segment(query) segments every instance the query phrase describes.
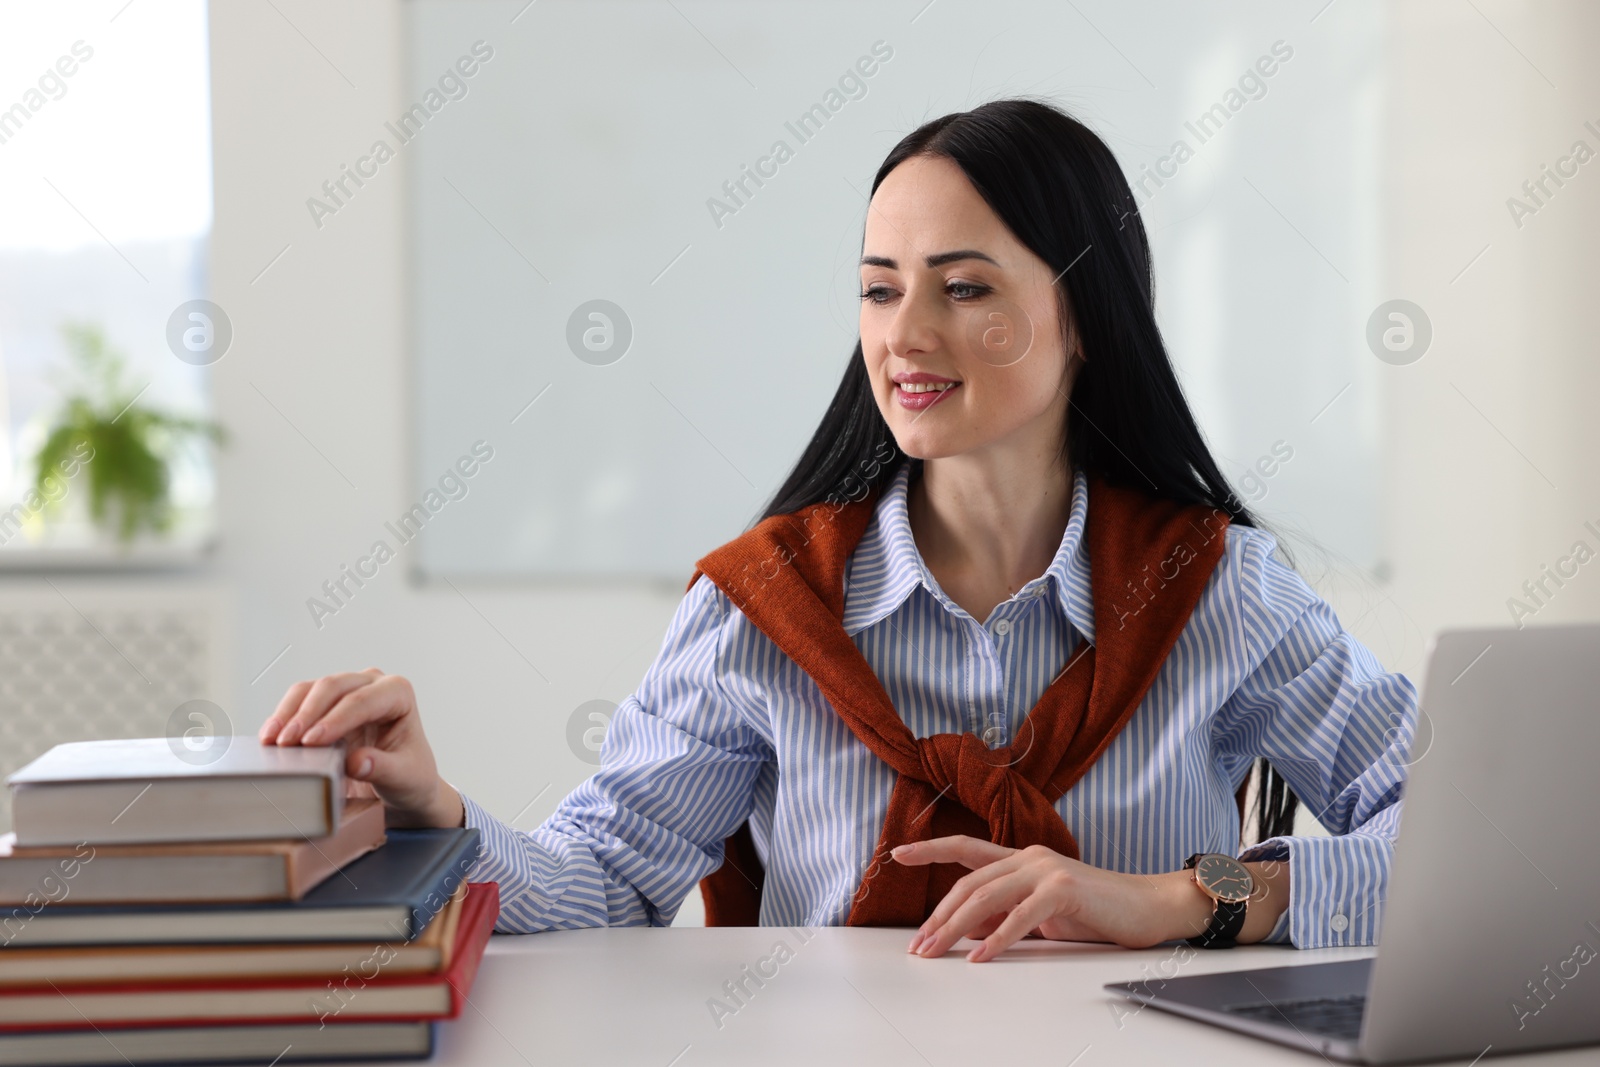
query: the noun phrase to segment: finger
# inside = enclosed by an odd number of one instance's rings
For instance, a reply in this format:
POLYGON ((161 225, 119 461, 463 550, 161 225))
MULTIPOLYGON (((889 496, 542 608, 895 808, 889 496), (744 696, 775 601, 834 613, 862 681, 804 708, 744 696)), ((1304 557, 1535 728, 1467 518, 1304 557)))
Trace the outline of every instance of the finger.
POLYGON ((1012 909, 1000 924, 983 939, 981 943, 968 954, 967 959, 971 962, 985 962, 999 955, 1051 918, 1058 907, 1058 902, 1052 900, 1044 892, 1034 892, 1012 909))
POLYGON ((965 936, 971 939, 980 940, 987 937, 1002 924, 1006 915, 996 915, 989 918, 980 923, 973 929, 968 932, 965 936))
POLYGON ((319 720, 341 699, 349 692, 373 683, 373 677, 365 671, 324 676, 313 683, 299 706, 278 731, 277 740, 278 745, 293 745, 299 741, 311 725, 319 720))
POLYGON ((969 873, 955 882, 918 930, 917 937, 925 943, 929 934, 948 920, 963 903, 980 887, 1017 870, 1021 863, 1020 857, 1014 852, 1012 854, 969 873))
POLYGON ((901 845, 891 851, 892 857, 898 862, 909 865, 950 862, 959 863, 972 869, 976 869, 1013 854, 1018 850, 964 835, 955 835, 901 845))
MULTIPOLYGON (((980 923, 965 935, 968 939, 980 940, 990 935, 1001 923, 1006 915, 1000 914, 989 918, 980 923)), ((908 953, 916 954, 925 937, 919 933, 910 944, 907 949, 908 953)))
POLYGON ((273 742, 282 726, 299 708, 306 694, 314 684, 310 681, 300 681, 289 687, 276 709, 263 724, 258 734, 258 739, 266 745, 273 742))
POLYGON ((363 747, 350 752, 346 760, 346 776, 366 784, 376 790, 393 789, 407 781, 402 760, 394 754, 377 747, 363 747))
MULTIPOLYGON (((262 725, 259 735, 263 744, 272 744, 285 726, 298 711, 307 694, 315 685, 315 681, 297 681, 283 697, 277 707, 262 725)), ((384 673, 375 666, 342 675, 329 675, 335 678, 348 678, 358 685, 362 685, 362 674, 367 678, 381 678, 384 673)))
POLYGON ((947 921, 932 930, 916 953, 926 958, 937 958, 963 937, 993 916, 1009 911, 1033 893, 1037 884, 1037 877, 1027 872, 1015 872, 977 888, 954 912, 947 921))
POLYGON ((409 683, 397 676, 386 676, 345 693, 304 735, 303 743, 314 745, 331 744, 369 725, 390 722, 403 716, 410 707, 409 683))
POLYGON ((1034 889, 1037 880, 1025 872, 1012 872, 976 888, 960 902, 943 922, 934 924, 931 920, 916 953, 928 958, 941 956, 963 937, 976 937, 991 931, 1012 907, 1027 897, 1034 889))

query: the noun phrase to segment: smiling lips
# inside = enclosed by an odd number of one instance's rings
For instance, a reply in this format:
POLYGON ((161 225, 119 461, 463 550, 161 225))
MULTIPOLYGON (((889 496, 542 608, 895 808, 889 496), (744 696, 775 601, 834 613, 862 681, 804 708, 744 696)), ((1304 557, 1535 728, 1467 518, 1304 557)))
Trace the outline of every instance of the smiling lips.
POLYGON ((922 372, 896 374, 892 377, 896 387, 897 400, 903 408, 916 411, 922 411, 934 405, 959 388, 960 381, 922 372))

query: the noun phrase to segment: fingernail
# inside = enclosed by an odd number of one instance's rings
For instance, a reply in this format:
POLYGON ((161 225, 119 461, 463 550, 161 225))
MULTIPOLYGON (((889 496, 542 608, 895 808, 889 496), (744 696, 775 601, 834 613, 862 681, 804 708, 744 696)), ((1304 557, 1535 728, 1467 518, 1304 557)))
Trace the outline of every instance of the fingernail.
POLYGON ((891 849, 891 856, 898 856, 909 853, 915 846, 912 844, 902 844, 891 849))
POLYGON ((924 936, 920 932, 912 938, 906 951, 911 954, 915 954, 924 936))
POLYGON ((323 736, 323 729, 320 725, 316 725, 307 730, 301 739, 304 744, 316 744, 323 736))
POLYGON ((357 776, 363 778, 367 777, 371 773, 373 766, 373 761, 371 757, 367 757, 362 760, 358 769, 357 776))

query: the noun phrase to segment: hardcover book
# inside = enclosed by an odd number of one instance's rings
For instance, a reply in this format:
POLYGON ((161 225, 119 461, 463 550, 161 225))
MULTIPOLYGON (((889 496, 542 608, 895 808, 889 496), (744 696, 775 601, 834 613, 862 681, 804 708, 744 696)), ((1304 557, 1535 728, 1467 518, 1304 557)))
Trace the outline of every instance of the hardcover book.
POLYGON ((448 969, 433 975, 389 975, 383 971, 390 958, 387 944, 376 944, 357 968, 335 978, 281 978, 229 981, 64 985, 53 983, 43 987, 0 987, 0 1032, 39 1029, 91 1029, 110 1026, 320 1022, 324 1023, 393 1020, 421 1021, 454 1018, 460 1011, 499 912, 497 883, 469 884, 448 969))
MULTIPOLYGON (((372 954, 375 943, 368 941, 12 948, 0 952, 0 986, 27 986, 188 982, 304 976, 336 977, 360 969, 372 954)), ((446 906, 412 942, 389 942, 389 960, 382 968, 387 975, 438 973, 449 966, 465 893, 464 883, 446 906)))
POLYGON ((323 837, 339 825, 344 789, 344 747, 264 746, 253 738, 232 737, 211 762, 190 762, 164 738, 75 742, 57 745, 10 777, 16 844, 29 846, 323 837))
POLYGON ((0 906, 30 904, 29 897, 45 897, 57 884, 67 890, 67 898, 76 904, 296 900, 351 861, 381 845, 385 837, 383 805, 375 799, 346 800, 338 830, 328 837, 269 841, 189 842, 149 844, 50 846, 16 846, 14 834, 0 835, 0 906))
POLYGON ((197 944, 266 942, 413 941, 465 880, 479 854, 480 834, 475 828, 388 830, 385 844, 346 865, 298 900, 251 903, 146 904, 76 904, 71 901, 69 880, 60 895, 20 907, 0 907, 0 967, 9 948, 80 945, 197 944))
POLYGON ((401 1022, 326 1026, 313 1022, 308 1024, 115 1029, 0 1034, 0 1067, 121 1067, 155 1065, 274 1065, 381 1059, 427 1059, 433 1052, 434 1024, 429 1022, 401 1022))

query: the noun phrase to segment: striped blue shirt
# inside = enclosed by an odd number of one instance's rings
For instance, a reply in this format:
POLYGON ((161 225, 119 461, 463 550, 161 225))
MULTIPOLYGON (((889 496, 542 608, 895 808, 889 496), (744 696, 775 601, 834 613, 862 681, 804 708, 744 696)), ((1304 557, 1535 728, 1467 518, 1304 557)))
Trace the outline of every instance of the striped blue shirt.
MULTIPOLYGON (((606 730, 599 768, 535 831, 514 830, 465 797, 467 824, 483 831, 486 849, 472 877, 501 883, 501 932, 669 923, 697 880, 720 866, 722 841, 748 818, 767 871, 760 916, 764 925, 842 925, 878 840, 896 775, 853 735, 808 677, 704 578, 683 597, 656 660, 606 730)), ((1373 944, 1390 868, 1418 696, 1406 676, 1386 672, 1301 577, 1274 557, 1275 539, 1260 529, 1229 526, 1224 552, 1183 632, 1135 714, 1098 761, 1055 805, 1089 864, 1121 872, 1173 872, 1195 851, 1239 853, 1241 826, 1234 794, 1256 756, 1267 756, 1331 835, 1275 838, 1244 851, 1244 858, 1289 858, 1291 902, 1269 939, 1304 947, 1373 944)), ((1094 641, 1095 626, 1085 534, 1089 493, 1083 473, 1075 475, 1069 521, 1050 567, 979 622, 944 594, 917 551, 907 513, 908 466, 887 487, 849 563, 843 624, 915 735, 973 731, 994 747, 1006 743, 1081 641, 1094 641)))

